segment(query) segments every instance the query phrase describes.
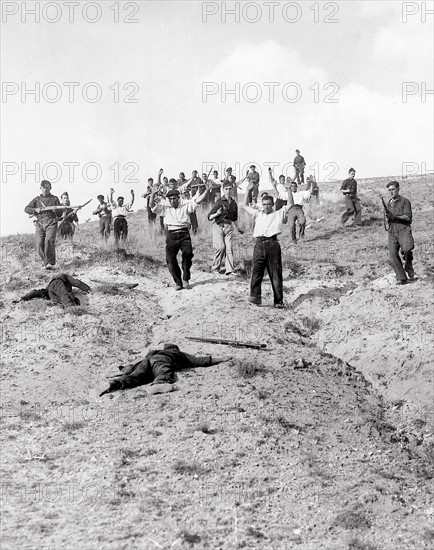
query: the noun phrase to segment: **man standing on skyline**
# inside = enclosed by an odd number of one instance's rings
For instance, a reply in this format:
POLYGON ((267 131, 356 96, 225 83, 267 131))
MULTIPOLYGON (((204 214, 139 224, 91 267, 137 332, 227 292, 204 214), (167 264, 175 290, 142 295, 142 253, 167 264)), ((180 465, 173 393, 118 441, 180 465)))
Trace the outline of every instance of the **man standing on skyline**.
POLYGON ((297 181, 297 184, 304 183, 304 170, 306 165, 305 160, 303 156, 301 156, 300 152, 297 148, 296 152, 296 156, 293 163, 295 174, 294 179, 298 180, 297 181))

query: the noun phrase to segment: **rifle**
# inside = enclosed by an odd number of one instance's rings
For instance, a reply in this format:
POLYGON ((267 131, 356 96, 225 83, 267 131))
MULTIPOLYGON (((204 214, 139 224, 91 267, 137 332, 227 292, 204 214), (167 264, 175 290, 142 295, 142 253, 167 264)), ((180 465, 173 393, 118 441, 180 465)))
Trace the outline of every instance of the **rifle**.
POLYGON ((193 341, 206 342, 217 344, 221 344, 228 345, 235 347, 243 347, 257 349, 264 349, 267 347, 266 344, 256 344, 249 342, 245 342, 234 340, 227 340, 216 338, 211 338, 189 337, 185 337, 188 339, 193 341))
POLYGON ((76 207, 72 207, 70 206, 66 208, 72 208, 72 212, 71 212, 61 220, 58 227, 60 227, 68 218, 74 214, 79 210, 88 204, 93 200, 91 199, 82 205, 76 207))

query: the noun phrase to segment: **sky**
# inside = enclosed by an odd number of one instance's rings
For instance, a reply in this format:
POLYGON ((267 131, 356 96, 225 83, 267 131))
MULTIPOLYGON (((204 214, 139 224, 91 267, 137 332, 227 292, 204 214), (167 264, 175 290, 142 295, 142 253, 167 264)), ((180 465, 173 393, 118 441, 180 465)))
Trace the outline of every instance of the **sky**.
POLYGON ((403 2, 397 1, 277 2, 125 1, 65 2, 2 2, 1 193, 1 235, 24 233, 34 229, 23 208, 39 193, 39 183, 44 178, 53 182, 53 194, 59 196, 67 190, 74 205, 94 199, 81 213, 81 220, 91 218, 97 195, 115 188, 115 195, 129 196, 130 189, 136 190, 136 209, 145 206, 141 196, 149 177, 156 178, 160 167, 168 177, 216 168, 221 172, 229 165, 239 177, 252 162, 261 174, 261 187, 268 187, 267 167, 271 165, 275 174, 291 174, 296 148, 305 158, 308 171, 321 181, 344 180, 350 167, 356 168, 358 178, 433 171, 433 13, 433 2, 403 2))

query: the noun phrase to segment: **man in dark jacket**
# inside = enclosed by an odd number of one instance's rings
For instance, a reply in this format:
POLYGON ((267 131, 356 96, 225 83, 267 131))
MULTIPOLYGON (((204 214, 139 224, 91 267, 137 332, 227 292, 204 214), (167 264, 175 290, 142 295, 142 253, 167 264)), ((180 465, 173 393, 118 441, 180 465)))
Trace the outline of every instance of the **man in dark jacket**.
MULTIPOLYGON (((22 297, 21 297, 20 301, 28 301, 37 298, 42 298, 47 300, 51 300, 55 303, 59 303, 64 307, 80 305, 80 301, 74 294, 72 291, 72 287, 76 287, 85 292, 90 292, 91 288, 81 281, 67 274, 60 274, 53 278, 45 289, 36 289, 31 291, 22 297)), ((13 302, 17 303, 18 301, 13 302)))
POLYGON ((109 388, 102 392, 99 396, 119 390, 150 384, 148 390, 148 394, 167 393, 174 390, 174 384, 178 379, 176 372, 197 367, 208 367, 222 362, 229 361, 229 357, 213 357, 209 355, 204 357, 198 357, 182 352, 177 345, 171 344, 164 344, 163 350, 150 350, 144 358, 136 363, 118 367, 122 374, 116 376, 110 381, 109 388))
POLYGON ((346 210, 343 215, 341 221, 341 225, 344 226, 348 219, 354 214, 353 225, 354 227, 362 225, 361 214, 361 209, 360 202, 357 196, 357 182, 355 179, 355 168, 349 168, 349 177, 345 180, 343 182, 341 186, 341 190, 345 197, 345 202, 346 210))
POLYGON ((402 285, 415 280, 415 275, 413 267, 413 254, 414 242, 411 229, 412 217, 412 210, 410 201, 399 194, 399 182, 392 181, 387 184, 391 197, 388 203, 388 211, 386 215, 388 222, 388 245, 390 256, 390 261, 396 274, 397 284, 402 285), (399 254, 401 251, 404 261, 404 268, 399 254))
POLYGON ((36 236, 36 248, 43 262, 45 269, 52 270, 56 262, 55 247, 55 243, 58 225, 57 224, 58 220, 62 215, 62 210, 55 207, 60 207, 60 203, 59 198, 51 194, 51 182, 44 180, 40 184, 41 194, 32 200, 25 209, 26 213, 32 216, 36 216, 35 220, 36 236))

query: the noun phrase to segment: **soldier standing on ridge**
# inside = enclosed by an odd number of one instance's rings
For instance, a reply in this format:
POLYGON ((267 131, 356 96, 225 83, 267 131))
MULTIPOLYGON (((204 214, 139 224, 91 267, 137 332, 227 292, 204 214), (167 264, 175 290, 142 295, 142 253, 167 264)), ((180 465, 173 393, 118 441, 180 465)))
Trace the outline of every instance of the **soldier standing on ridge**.
POLYGON ((399 182, 392 181, 386 184, 391 196, 388 202, 388 212, 386 212, 386 216, 389 223, 388 232, 388 245, 390 256, 390 260, 396 274, 397 284, 402 285, 415 280, 415 276, 413 266, 413 254, 414 242, 411 231, 412 215, 412 210, 410 201, 399 194, 399 182), (399 254, 400 250, 404 260, 404 268, 399 254))
POLYGON ((342 191, 345 196, 345 200, 346 212, 342 215, 341 224, 343 227, 348 220, 353 214, 354 216, 352 227, 362 226, 361 215, 361 209, 360 202, 357 196, 357 182, 355 179, 355 168, 349 168, 349 177, 343 181, 341 188, 342 191))
POLYGON ((35 225, 36 231, 36 249, 43 262, 43 267, 48 270, 52 270, 56 263, 55 245, 57 230, 57 222, 62 215, 61 211, 56 209, 60 204, 59 198, 51 194, 51 182, 44 180, 40 184, 41 194, 32 200, 25 209, 26 214, 36 215, 35 225), (48 207, 54 207, 52 210, 48 207))
POLYGON ((304 170, 306 165, 304 157, 300 155, 300 152, 297 148, 296 152, 296 156, 293 163, 295 174, 294 179, 296 179, 297 180, 297 184, 304 183, 304 170))

